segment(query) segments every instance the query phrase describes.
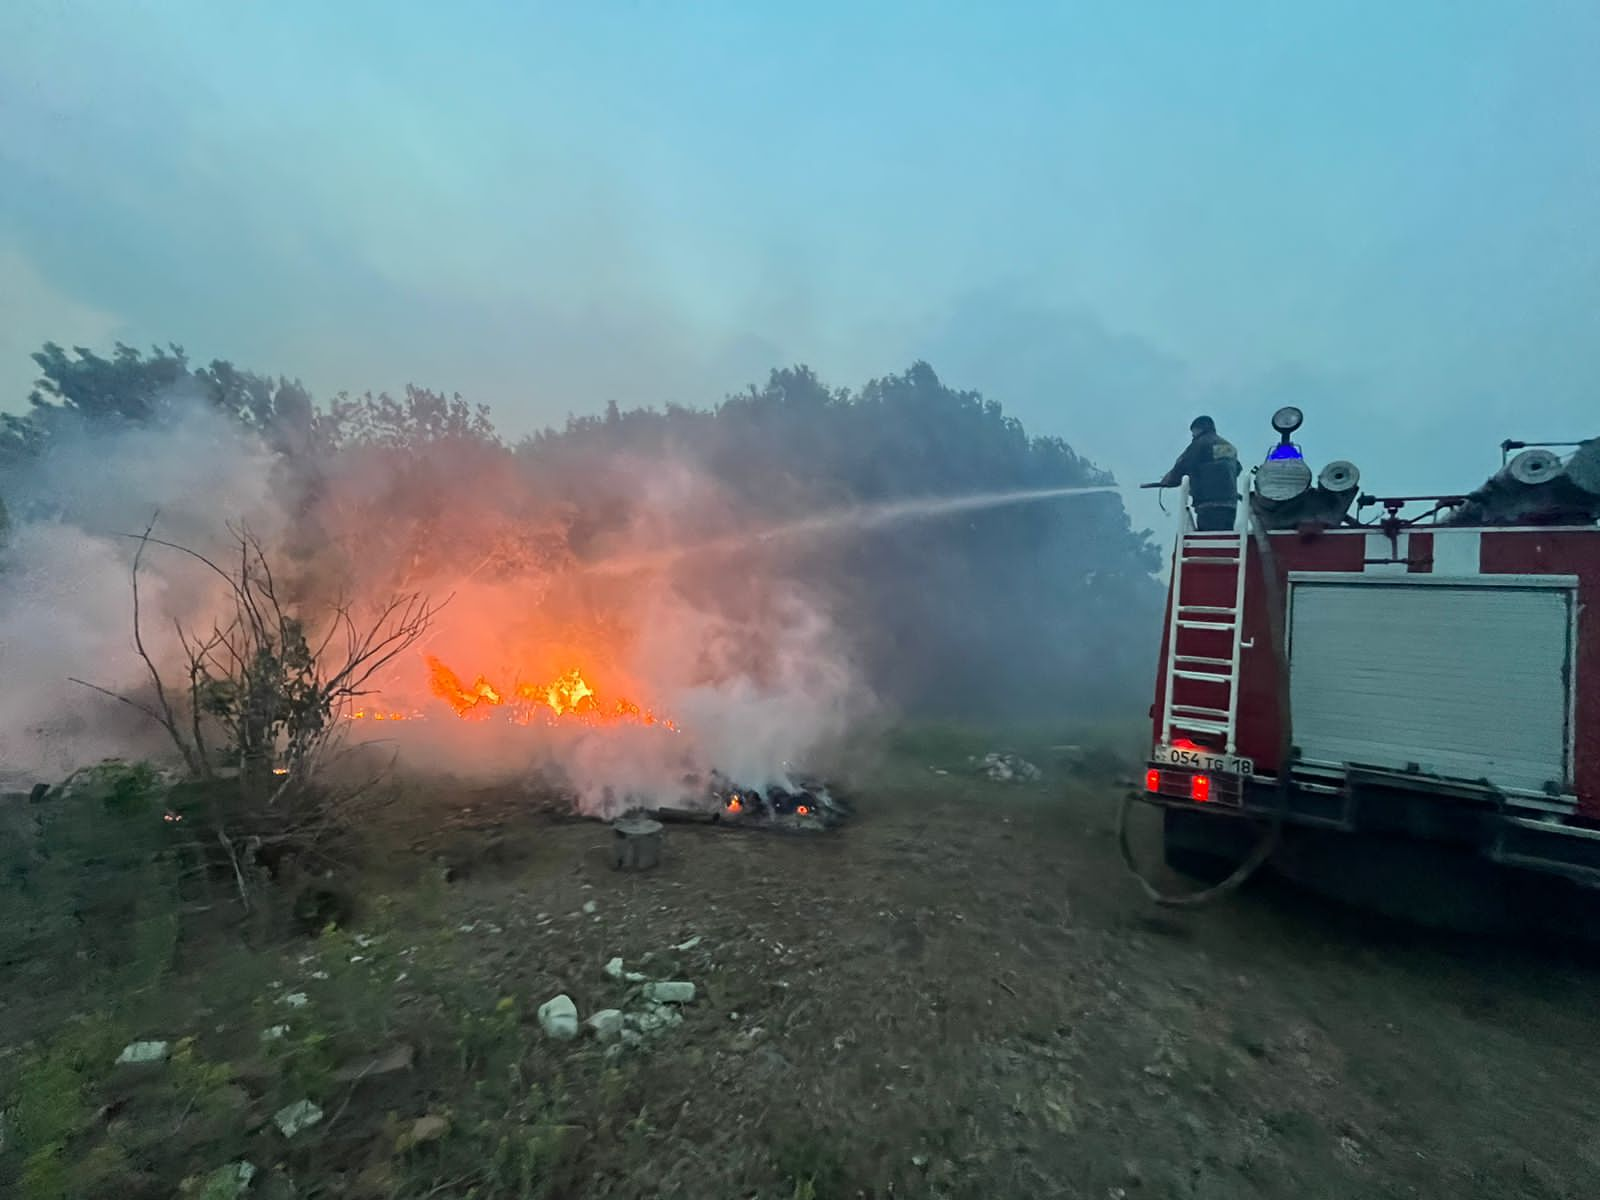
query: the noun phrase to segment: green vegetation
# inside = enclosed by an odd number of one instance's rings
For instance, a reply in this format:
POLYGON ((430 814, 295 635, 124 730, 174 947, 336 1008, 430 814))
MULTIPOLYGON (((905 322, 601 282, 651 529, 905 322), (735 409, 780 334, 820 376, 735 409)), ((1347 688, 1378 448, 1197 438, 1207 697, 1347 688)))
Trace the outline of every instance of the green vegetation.
MULTIPOLYGON (((530 561, 559 565, 583 557, 627 526, 640 497, 641 473, 666 460, 716 481, 723 493, 704 507, 704 527, 676 530, 685 539, 727 532, 730 506, 742 522, 779 522, 878 501, 1107 484, 1113 480, 1058 437, 1032 436, 993 399, 947 386, 926 362, 852 390, 829 387, 805 366, 772 371, 765 383, 705 407, 610 408, 508 446, 497 435, 486 408, 443 393, 408 386, 403 395, 340 395, 319 405, 299 383, 240 370, 225 361, 194 367, 178 346, 145 354, 121 344, 110 357, 48 345, 34 356, 41 375, 26 415, 0 415, 0 491, 21 512, 28 501, 5 479, 81 432, 180 423, 200 405, 254 432, 283 465, 280 478, 307 555, 350 531, 319 528, 314 499, 342 467, 368 471, 385 485, 342 501, 367 550, 380 546, 395 562, 427 561, 473 573, 530 561), (453 538, 438 493, 465 478, 474 479, 473 539, 453 538)), ((1145 535, 1131 528, 1118 496, 1098 494, 903 525, 888 536, 797 546, 776 581, 801 591, 822 587, 877 695, 915 716, 1026 720, 1030 714, 1088 713, 1135 702, 1147 693, 1161 596, 1152 576, 1159 556, 1145 535)))
MULTIPOLYGON (((522 923, 485 941, 460 889, 410 851, 439 816, 438 795, 393 781, 339 793, 315 768, 332 713, 394 645, 410 646, 427 613, 402 607, 397 640, 356 638, 353 664, 317 661, 315 589, 277 588, 260 543, 241 530, 238 561, 216 571, 237 601, 238 621, 184 644, 189 668, 124 699, 156 719, 186 762, 182 780, 140 763, 106 762, 80 772, 39 801, 7 800, 0 810, 0 1030, 0 1193, 29 1199, 323 1195, 534 1199, 566 1194, 581 1173, 609 1169, 618 1195, 645 1195, 661 1147, 777 1129, 781 1137, 737 1143, 737 1175, 761 1194, 823 1200, 852 1194, 864 1143, 821 1110, 792 1124, 759 1110, 724 1114, 711 1075, 758 1045, 722 1023, 660 1058, 545 1040, 534 1013, 548 996, 570 988, 588 1011, 625 1000, 598 972, 612 948, 578 947, 587 914, 565 895, 561 938, 512 890, 493 899, 522 923), (148 1062, 117 1061, 132 1043, 160 1043, 148 1062), (378 823, 354 799, 395 807, 378 823), (535 936, 553 960, 525 952, 535 936)), ((1107 477, 1058 438, 1033 438, 983 396, 948 388, 925 364, 844 392, 795 367, 709 409, 612 410, 506 446, 480 406, 422 389, 317 402, 297 382, 189 361, 181 349, 96 353, 50 345, 35 356, 41 375, 27 414, 0 417, 0 485, 14 521, 50 516, 26 485, 57 447, 85 433, 164 428, 206 408, 260 437, 297 521, 286 555, 301 565, 332 539, 315 503, 338 466, 356 463, 385 485, 353 499, 349 527, 406 563, 422 553, 462 572, 580 561, 624 527, 640 484, 639 463, 667 456, 720 485, 734 524, 772 522, 892 498, 1105 484, 1107 477), (472 541, 442 536, 439 483, 469 477, 481 486, 483 527, 472 541)), ((897 796, 982 793, 967 760, 1003 748, 1055 771, 1076 739, 1037 713, 1093 709, 1144 685, 1154 559, 1111 495, 1061 505, 1009 508, 905 529, 874 544, 798 546, 772 583, 803 591, 822 581, 871 688, 892 706, 948 721, 891 737, 882 774, 897 796), (963 726, 975 711, 1012 728, 963 726), (938 784, 928 768, 964 776, 938 784)), ((727 971, 717 987, 744 1011, 778 1006, 764 960, 727 971)), ((538 846, 510 866, 547 884, 584 850, 538 846)), ((663 926, 645 953, 692 940, 663 926)), ((692 1163, 678 1158, 677 1194, 693 1194, 692 1163)), ((683 538, 719 533, 716 511, 683 538)), ((668 906, 653 903, 634 916, 661 924, 668 906)), ((722 577, 701 584, 738 596, 722 577)))

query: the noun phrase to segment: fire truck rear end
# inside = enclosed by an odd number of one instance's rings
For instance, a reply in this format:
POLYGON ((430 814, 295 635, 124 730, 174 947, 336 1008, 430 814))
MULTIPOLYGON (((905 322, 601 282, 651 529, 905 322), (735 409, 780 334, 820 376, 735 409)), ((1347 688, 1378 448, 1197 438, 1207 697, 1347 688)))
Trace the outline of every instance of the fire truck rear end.
POLYGON ((1195 532, 1185 503, 1172 560, 1166 625, 1152 713, 1154 734, 1142 798, 1162 806, 1168 865, 1198 879, 1239 881, 1261 858, 1282 857, 1295 840, 1338 843, 1356 864, 1379 847, 1390 863, 1447 852, 1497 874, 1531 872, 1592 886, 1600 883, 1600 438, 1552 446, 1503 443, 1501 469, 1475 492, 1454 496, 1360 495, 1358 470, 1349 462, 1329 462, 1315 478, 1293 436, 1303 418, 1297 409, 1283 409, 1272 419, 1280 440, 1254 470, 1236 532, 1195 532))

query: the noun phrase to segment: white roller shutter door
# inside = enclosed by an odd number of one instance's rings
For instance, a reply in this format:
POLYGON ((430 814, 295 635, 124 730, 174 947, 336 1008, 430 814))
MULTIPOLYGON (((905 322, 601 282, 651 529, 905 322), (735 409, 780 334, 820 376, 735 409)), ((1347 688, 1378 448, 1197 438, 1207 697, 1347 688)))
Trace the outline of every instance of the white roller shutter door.
POLYGON ((1545 792, 1550 784, 1567 792, 1573 590, 1565 586, 1409 582, 1402 579, 1325 582, 1303 576, 1291 581, 1290 627, 1291 694, 1294 740, 1306 762, 1338 766, 1353 764, 1406 770, 1412 763, 1425 773, 1467 780, 1485 779, 1506 790, 1545 792))

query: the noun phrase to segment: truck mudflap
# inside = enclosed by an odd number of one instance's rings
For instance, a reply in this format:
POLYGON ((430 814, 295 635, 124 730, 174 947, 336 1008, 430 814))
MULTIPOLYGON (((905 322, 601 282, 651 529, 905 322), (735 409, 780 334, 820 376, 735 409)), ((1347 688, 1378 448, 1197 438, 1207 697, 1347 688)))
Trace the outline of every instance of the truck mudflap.
POLYGON ((1488 857, 1502 865, 1551 872, 1590 886, 1600 886, 1600 831, 1547 821, 1509 816, 1502 819, 1497 838, 1488 851, 1488 857))

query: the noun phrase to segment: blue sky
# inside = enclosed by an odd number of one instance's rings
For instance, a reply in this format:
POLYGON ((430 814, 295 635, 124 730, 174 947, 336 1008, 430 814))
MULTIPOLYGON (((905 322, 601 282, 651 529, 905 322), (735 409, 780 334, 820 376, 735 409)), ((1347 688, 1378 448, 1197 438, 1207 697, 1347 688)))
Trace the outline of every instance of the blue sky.
POLYGON ((1494 465, 1499 438, 1593 435, 1600 356, 1600 7, 1592 3, 691 4, 8 2, 0 14, 0 405, 20 407, 38 342, 180 341, 197 357, 301 375, 318 393, 421 382, 490 402, 502 427, 515 434, 606 403, 706 402, 798 360, 849 386, 925 356, 950 382, 992 394, 1037 432, 1058 433, 1132 483, 1169 465, 1198 406, 1212 410, 1249 459, 1266 446, 1271 407, 1299 401, 1311 414, 1302 439, 1314 460, 1348 456, 1387 491, 1471 486, 1494 465))

